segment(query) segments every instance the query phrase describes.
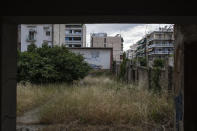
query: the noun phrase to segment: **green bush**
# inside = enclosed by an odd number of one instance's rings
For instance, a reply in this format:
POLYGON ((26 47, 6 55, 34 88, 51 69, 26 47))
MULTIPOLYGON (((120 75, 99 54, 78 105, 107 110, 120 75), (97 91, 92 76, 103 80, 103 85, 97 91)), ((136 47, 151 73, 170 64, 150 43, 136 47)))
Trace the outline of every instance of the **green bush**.
POLYGON ((139 57, 138 59, 141 67, 142 66, 146 66, 147 65, 146 60, 146 58, 144 57, 139 57))
POLYGON ((152 79, 151 77, 152 81, 151 85, 152 84, 151 86, 154 92, 159 92, 160 94, 161 90, 161 86, 159 82, 160 80, 161 74, 161 70, 164 66, 164 60, 158 58, 156 59, 155 59, 153 63, 153 67, 152 72, 153 70, 152 79))
POLYGON ((119 79, 123 81, 124 81, 126 72, 126 66, 128 59, 126 58, 126 54, 124 51, 123 56, 123 60, 120 65, 120 70, 119 79))
POLYGON ((153 63, 153 67, 157 67, 162 68, 164 67, 164 60, 158 58, 156 59, 155 59, 153 63))
POLYGON ((78 80, 85 77, 90 69, 90 66, 85 62, 83 57, 70 52, 65 46, 59 46, 61 47, 56 46, 52 47, 48 46, 46 43, 41 46, 43 47, 38 48, 33 44, 29 45, 27 51, 23 52, 18 51, 17 70, 18 68, 17 75, 17 80, 18 82, 23 81, 28 81, 32 83, 49 83, 64 82, 71 83, 75 80, 78 80))

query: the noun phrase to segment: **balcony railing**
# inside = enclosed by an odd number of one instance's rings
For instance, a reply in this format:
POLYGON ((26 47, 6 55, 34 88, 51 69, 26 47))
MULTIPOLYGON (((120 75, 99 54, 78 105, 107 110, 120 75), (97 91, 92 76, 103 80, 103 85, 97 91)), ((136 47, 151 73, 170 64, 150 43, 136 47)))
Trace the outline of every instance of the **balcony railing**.
POLYGON ((165 44, 153 44, 148 46, 148 48, 157 47, 174 47, 174 45, 169 43, 165 44))
POLYGON ((173 51, 151 51, 153 52, 149 52, 148 55, 157 54, 173 54, 173 51))
POLYGON ((34 35, 34 38, 26 37, 26 41, 29 42, 35 42, 36 41, 36 37, 34 35))
POLYGON ((64 33, 68 36, 81 36, 83 34, 81 33, 64 33))
POLYGON ((153 40, 174 40, 174 38, 151 38, 146 40, 148 41, 146 42, 149 42, 153 40))
POLYGON ((65 40, 66 43, 78 43, 82 42, 82 40, 65 40))

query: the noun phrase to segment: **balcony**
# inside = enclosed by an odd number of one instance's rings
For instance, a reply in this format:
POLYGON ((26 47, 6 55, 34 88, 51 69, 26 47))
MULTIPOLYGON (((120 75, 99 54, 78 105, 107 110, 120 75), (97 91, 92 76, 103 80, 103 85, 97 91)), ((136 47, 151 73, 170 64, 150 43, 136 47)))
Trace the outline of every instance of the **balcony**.
POLYGON ((79 40, 65 40, 65 43, 74 43, 72 44, 77 43, 81 43, 83 41, 79 40))
POLYGON ((77 36, 82 36, 82 33, 65 33, 66 36, 74 37, 77 36))
POLYGON ((162 40, 160 41, 165 40, 174 40, 174 38, 149 38, 151 39, 147 39, 147 43, 148 42, 155 40, 162 40))
POLYGON ((35 36, 34 38, 27 37, 26 40, 28 42, 35 42, 36 40, 35 36))
POLYGON ((169 43, 165 44, 153 44, 148 46, 148 48, 159 47, 174 47, 174 45, 169 43))
POLYGON ((160 55, 164 54, 166 55, 169 54, 173 54, 173 51, 151 51, 153 52, 149 52, 148 55, 150 55, 157 54, 155 55, 162 54, 160 55))

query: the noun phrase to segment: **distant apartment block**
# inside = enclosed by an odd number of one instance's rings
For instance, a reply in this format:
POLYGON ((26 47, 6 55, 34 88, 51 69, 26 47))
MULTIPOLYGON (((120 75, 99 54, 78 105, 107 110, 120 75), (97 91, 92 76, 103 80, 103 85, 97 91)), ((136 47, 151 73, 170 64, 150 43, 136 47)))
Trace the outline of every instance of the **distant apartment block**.
POLYGON ((136 52, 135 52, 137 48, 138 45, 136 44, 134 44, 129 47, 131 48, 127 50, 126 53, 127 58, 131 60, 136 57, 136 52))
POLYGON ((143 38, 136 42, 137 47, 136 48, 136 52, 135 50, 136 57, 146 57, 147 53, 146 55, 146 47, 147 39, 148 38, 144 37, 143 38))
POLYGON ((107 33, 95 33, 91 34, 91 47, 96 47, 113 48, 113 60, 116 61, 120 61, 122 60, 123 46, 123 39, 120 34, 118 34, 115 36, 107 36, 107 33))
POLYGON ((21 43, 18 42, 18 44, 21 44, 17 46, 20 47, 21 52, 22 51, 26 51, 29 44, 33 43, 37 45, 37 47, 41 47, 43 43, 48 43, 48 45, 52 46, 52 24, 22 24, 19 28, 18 40, 21 40, 21 43))
POLYGON ((160 30, 158 31, 154 31, 151 33, 147 35, 147 51, 146 49, 147 53, 148 61, 153 61, 154 58, 168 58, 169 56, 170 55, 174 53, 174 37, 173 30, 171 29, 164 28, 160 28, 160 30))
MULTIPOLYGON (((173 30, 174 29, 165 27, 163 28, 159 28, 159 30, 154 31, 146 35, 141 39, 136 42, 137 47, 135 51, 135 57, 139 58, 140 57, 145 57, 149 65, 151 65, 155 58, 160 58, 162 59, 169 58, 169 54, 170 55, 174 53, 174 35, 173 30)), ((129 50, 131 50, 130 48, 129 50)))
POLYGON ((86 26, 83 24, 65 24, 65 43, 67 47, 86 47, 86 26))

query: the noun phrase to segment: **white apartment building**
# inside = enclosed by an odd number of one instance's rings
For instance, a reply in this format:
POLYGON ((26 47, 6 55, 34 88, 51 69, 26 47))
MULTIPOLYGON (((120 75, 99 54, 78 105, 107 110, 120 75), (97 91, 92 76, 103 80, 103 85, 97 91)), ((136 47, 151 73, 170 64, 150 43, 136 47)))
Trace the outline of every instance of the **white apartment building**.
POLYGON ((173 29, 161 28, 161 29, 157 31, 153 31, 153 32, 147 35, 147 51, 148 61, 150 62, 154 60, 154 58, 168 58, 169 56, 170 55, 174 53, 174 36, 173 29))
POLYGON ((19 46, 21 51, 26 51, 29 44, 33 43, 37 45, 37 47, 41 47, 43 43, 48 43, 48 45, 52 46, 52 24, 22 24, 20 27, 20 31, 19 31, 21 34, 17 36, 22 37, 18 39, 22 40, 21 41, 21 45, 19 46))
POLYGON ((22 41, 20 42, 18 42, 18 47, 21 51, 25 51, 27 50, 27 46, 33 43, 37 45, 37 47, 41 47, 43 43, 47 43, 51 46, 56 45, 60 46, 61 45, 65 45, 68 47, 86 47, 86 26, 83 24, 23 24, 19 26, 18 36, 18 40, 22 41))

